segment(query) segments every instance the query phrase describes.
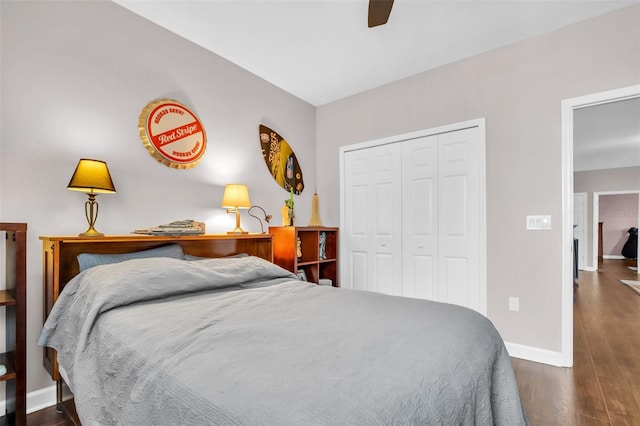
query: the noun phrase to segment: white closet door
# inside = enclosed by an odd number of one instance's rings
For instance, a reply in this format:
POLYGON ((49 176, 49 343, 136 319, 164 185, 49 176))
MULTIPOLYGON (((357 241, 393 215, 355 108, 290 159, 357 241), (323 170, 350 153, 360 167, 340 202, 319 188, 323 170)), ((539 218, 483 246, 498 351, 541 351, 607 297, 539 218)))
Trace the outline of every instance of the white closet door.
POLYGON ((403 197, 402 217, 403 229, 403 263, 402 296, 433 300, 438 300, 438 217, 437 213, 438 197, 438 173, 437 136, 429 136, 407 141, 402 143, 403 163, 402 167, 403 181, 402 191, 403 197))
POLYGON ((438 208, 439 224, 438 244, 439 258, 438 272, 439 276, 438 301, 462 305, 484 313, 484 297, 481 288, 480 249, 480 218, 480 184, 483 180, 480 175, 480 158, 483 158, 480 148, 478 127, 438 135, 439 170, 438 174, 439 190, 439 204, 438 208))
POLYGON ((349 288, 361 290, 376 290, 372 286, 369 261, 369 247, 370 243, 369 228, 370 217, 368 216, 370 197, 369 193, 370 179, 370 153, 367 149, 345 152, 344 157, 344 201, 345 223, 341 231, 341 236, 344 246, 343 261, 341 265, 343 271, 342 286, 349 288))
POLYGON ((347 279, 353 284, 353 288, 374 291, 389 294, 399 294, 402 280, 401 245, 402 238, 401 209, 401 147, 397 144, 391 144, 345 153, 345 218, 348 228, 341 236, 345 241, 346 254, 350 257, 344 266, 347 279))

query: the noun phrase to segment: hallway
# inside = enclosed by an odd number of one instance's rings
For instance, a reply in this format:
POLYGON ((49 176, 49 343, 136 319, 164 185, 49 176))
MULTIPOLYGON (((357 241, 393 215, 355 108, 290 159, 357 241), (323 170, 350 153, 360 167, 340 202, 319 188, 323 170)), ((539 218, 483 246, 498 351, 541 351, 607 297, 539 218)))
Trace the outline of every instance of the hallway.
POLYGON ((554 367, 514 358, 513 364, 524 405, 533 426, 566 425, 640 425, 640 297, 618 279, 639 280, 640 276, 627 267, 636 265, 636 261, 624 260, 605 260, 598 272, 580 271, 574 307, 574 367, 570 369, 554 367))

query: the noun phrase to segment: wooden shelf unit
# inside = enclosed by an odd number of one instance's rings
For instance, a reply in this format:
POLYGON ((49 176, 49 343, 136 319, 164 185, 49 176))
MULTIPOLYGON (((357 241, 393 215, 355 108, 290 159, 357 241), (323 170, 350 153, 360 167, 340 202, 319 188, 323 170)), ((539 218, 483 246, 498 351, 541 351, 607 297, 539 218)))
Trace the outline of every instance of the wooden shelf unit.
POLYGON ((269 227, 269 233, 273 235, 274 263, 296 274, 300 270, 304 270, 308 281, 319 284, 319 279, 330 279, 334 287, 339 287, 338 276, 338 228, 332 227, 304 227, 287 226, 283 227, 269 227), (323 232, 326 236, 325 253, 325 259, 320 258, 319 251, 320 236, 323 232), (297 252, 297 243, 300 239, 302 256, 298 259, 297 252))
POLYGON ((6 374, 0 376, 0 381, 6 382, 5 400, 6 412, 4 417, 0 417, 0 424, 26 425, 26 243, 27 223, 0 223, 0 231, 4 232, 6 237, 5 266, 5 276, 4 290, 0 290, 0 304, 5 310, 5 331, 6 335, 5 352, 0 354, 0 363, 7 368, 6 374))

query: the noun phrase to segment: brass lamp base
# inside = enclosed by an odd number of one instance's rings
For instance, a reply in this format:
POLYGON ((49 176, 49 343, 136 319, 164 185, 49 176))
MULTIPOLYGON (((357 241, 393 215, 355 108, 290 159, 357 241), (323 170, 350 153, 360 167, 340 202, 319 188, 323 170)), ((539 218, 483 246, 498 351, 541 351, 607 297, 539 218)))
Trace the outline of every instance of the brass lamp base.
POLYGON ((98 216, 99 206, 95 199, 98 194, 92 193, 87 193, 89 200, 85 202, 85 214, 89 227, 85 232, 78 235, 81 237, 101 237, 105 235, 97 231, 94 227, 96 221, 98 216))
POLYGON ((94 227, 90 227, 88 230, 82 233, 78 234, 78 236, 83 237, 103 237, 104 235, 104 233, 98 232, 94 227))
POLYGON ((234 208, 233 210, 229 211, 229 209, 227 210, 228 214, 230 212, 235 212, 235 218, 236 220, 235 227, 232 231, 228 231, 227 234, 230 235, 237 235, 248 234, 248 232, 244 230, 240 227, 240 213, 238 208, 234 208))
POLYGON ((248 231, 243 230, 242 228, 236 228, 232 231, 228 231, 227 234, 230 235, 239 235, 248 234, 248 231))

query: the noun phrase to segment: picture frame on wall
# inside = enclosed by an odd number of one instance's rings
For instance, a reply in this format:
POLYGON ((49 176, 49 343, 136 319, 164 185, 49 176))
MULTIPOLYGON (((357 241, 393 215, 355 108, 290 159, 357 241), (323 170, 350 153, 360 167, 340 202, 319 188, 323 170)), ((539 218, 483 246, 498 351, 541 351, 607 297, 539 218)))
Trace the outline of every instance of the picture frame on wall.
POLYGON ((299 269, 296 274, 299 280, 303 281, 307 281, 307 279, 306 272, 303 270, 305 269, 299 269))

